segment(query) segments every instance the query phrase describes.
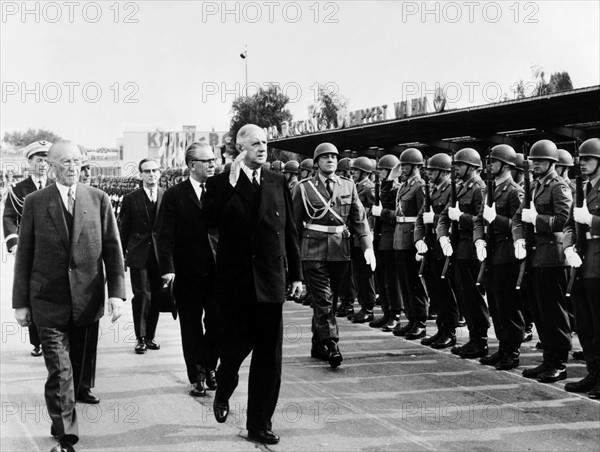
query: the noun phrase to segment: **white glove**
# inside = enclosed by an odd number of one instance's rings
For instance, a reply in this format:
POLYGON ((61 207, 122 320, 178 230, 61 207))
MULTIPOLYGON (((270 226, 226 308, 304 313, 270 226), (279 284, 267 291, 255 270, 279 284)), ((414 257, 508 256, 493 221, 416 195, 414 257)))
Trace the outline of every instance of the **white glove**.
POLYGON ((434 222, 435 214, 432 208, 430 206, 430 210, 423 213, 423 220, 424 224, 433 224, 434 222))
POLYGON ((418 240, 415 244, 418 254, 420 254, 422 255, 427 253, 428 249, 428 247, 424 240, 418 240))
POLYGON ((564 253, 566 257, 568 263, 571 267, 578 268, 582 265, 582 260, 581 258, 576 251, 575 251, 573 246, 564 249, 564 253))
POLYGON ((497 215, 495 202, 494 202, 491 207, 486 204, 484 205, 483 218, 490 224, 496 219, 497 215))
POLYGON ((423 255, 422 255, 418 253, 415 256, 416 261, 419 262, 423 260, 423 255))
POLYGON ((379 217, 381 214, 383 208, 382 207, 381 203, 377 204, 379 205, 373 205, 371 208, 371 214, 374 216, 379 217))
POLYGON ((459 203, 457 201, 455 207, 449 207, 448 212, 449 218, 453 221, 458 221, 460 217, 463 213, 460 209, 459 207, 459 203))
POLYGON ((390 172, 390 173, 388 176, 388 180, 393 180, 399 178, 401 175, 402 174, 401 165, 399 162, 390 172))
POLYGON ((586 225, 591 226, 592 222, 593 216, 589 211, 587 204, 584 203, 583 207, 575 207, 573 215, 576 222, 582 224, 586 225))
POLYGON ((483 262, 487 257, 487 252, 485 240, 479 239, 475 241, 475 245, 478 261, 483 262))
POLYGON ((374 252, 372 248, 368 248, 364 251, 364 255, 366 263, 371 266, 371 270, 375 272, 376 264, 376 260, 374 252))
POLYGON ((538 213, 537 212, 534 203, 532 202, 529 209, 528 208, 524 208, 521 215, 522 221, 528 223, 535 224, 538 213))
POLYGON ((124 305, 124 301, 120 298, 110 297, 108 300, 108 314, 111 315, 111 322, 113 323, 120 318, 122 306, 124 305))
POLYGON ((439 238, 439 242, 441 246, 443 252, 446 257, 449 257, 453 255, 453 248, 451 244, 450 240, 448 236, 442 236, 439 238))
POLYGON ((519 260, 525 259, 527 255, 526 244, 524 239, 519 239, 514 242, 514 245, 515 257, 519 260))
POLYGON ((16 255, 17 247, 19 245, 15 245, 9 250, 9 254, 11 254, 16 255))
POLYGON ((171 281, 174 280, 175 276, 175 273, 167 273, 163 275, 162 274, 162 278, 163 288, 166 288, 171 281))

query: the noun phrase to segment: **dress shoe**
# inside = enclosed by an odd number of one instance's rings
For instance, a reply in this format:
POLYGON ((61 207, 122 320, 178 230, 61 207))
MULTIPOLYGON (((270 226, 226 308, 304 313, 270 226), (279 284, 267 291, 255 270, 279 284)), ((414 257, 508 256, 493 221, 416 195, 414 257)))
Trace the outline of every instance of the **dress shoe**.
POLYGON ((311 357, 314 358, 324 361, 328 361, 329 359, 329 353, 327 349, 322 345, 318 344, 314 344, 311 348, 311 357))
POLYGON ((451 353, 455 355, 459 355, 462 348, 467 344, 462 344, 464 345, 457 345, 452 347, 451 349, 451 353))
POLYGON ((407 332, 411 330, 413 327, 414 323, 410 322, 402 327, 400 323, 399 322, 396 326, 393 331, 393 335, 400 337, 405 336, 407 332))
POLYGON ((54 445, 50 451, 51 452, 75 452, 75 450, 73 446, 70 442, 66 441, 62 440, 64 441, 59 441, 55 446, 54 445))
POLYGON ((533 323, 526 325, 522 342, 528 342, 532 340, 533 338, 533 333, 532 328, 533 330, 533 323))
POLYGON ((459 356, 464 359, 470 359, 479 358, 488 355, 488 347, 486 342, 482 341, 469 341, 461 350, 459 353, 459 356))
POLYGON ((456 343, 456 335, 453 333, 448 333, 444 332, 436 341, 431 344, 431 347, 435 349, 443 349, 454 346, 456 343))
POLYGON ((346 317, 350 314, 354 314, 353 306, 347 303, 343 302, 342 302, 337 310, 335 315, 340 318, 342 317, 346 317))
POLYGON ((589 397, 593 399, 600 399, 600 378, 598 378, 597 382, 588 394, 589 397))
POLYGON ((588 373, 588 375, 581 380, 574 382, 569 382, 565 384, 565 390, 568 392, 580 393, 587 392, 591 391, 596 384, 598 380, 598 376, 596 374, 588 373))
POLYGON ((143 354, 146 352, 147 348, 144 338, 138 338, 137 343, 135 347, 135 353, 139 354, 143 354))
POLYGON ((567 378, 567 370, 565 364, 552 364, 547 370, 538 376, 538 381, 545 383, 553 383, 567 378))
POLYGON ((466 326, 467 322, 466 324, 466 320, 465 318, 461 316, 458 321, 458 325, 459 327, 463 327, 466 326))
POLYGON ((222 401, 216 393, 213 404, 213 411, 215 418, 218 423, 224 423, 228 417, 229 411, 229 400, 222 401))
POLYGON ((520 363, 518 354, 514 353, 506 353, 498 363, 494 366, 496 370, 510 370, 518 367, 520 363))
POLYGON ((543 345, 541 341, 538 341, 536 344, 535 348, 538 349, 543 350, 543 345))
POLYGON ((331 367, 335 369, 340 365, 343 360, 341 353, 336 343, 331 342, 331 343, 327 345, 328 353, 328 361, 331 367))
POLYGON ((437 313, 433 312, 430 311, 427 316, 427 319, 430 320, 436 320, 438 316, 437 313))
POLYGON ((42 355, 42 350, 40 346, 36 346, 31 352, 31 355, 35 357, 43 356, 42 355))
POLYGON ((573 359, 578 360, 585 360, 583 351, 574 351, 572 354, 573 359))
POLYGON ((419 339, 425 337, 426 333, 426 329, 425 326, 418 324, 414 324, 413 328, 406 332, 405 337, 408 340, 412 340, 419 339))
POLYGON ((364 309, 361 308, 359 311, 352 316, 351 321, 353 323, 364 323, 369 322, 374 319, 373 318, 373 314, 372 310, 368 310, 364 309))
POLYGON ((388 313, 383 315, 375 318, 369 322, 369 326, 373 328, 382 328, 388 321, 390 317, 388 313))
POLYGON ((206 396, 206 389, 203 382, 201 381, 197 381, 192 387, 189 392, 189 395, 195 397, 202 397, 206 396))
POLYGON ((381 327, 381 330, 385 332, 392 332, 400 323, 400 317, 401 316, 397 315, 395 316, 391 316, 387 322, 386 324, 381 327))
POLYGON ((147 340, 149 339, 145 339, 145 342, 147 349, 152 350, 158 350, 160 349, 160 345, 153 340, 155 339, 147 340))
POLYGON ((499 350, 492 354, 491 355, 480 358, 479 362, 484 365, 490 366, 494 366, 499 362, 501 361, 504 355, 504 351, 499 349, 499 350))
POLYGON ((541 364, 533 368, 525 369, 523 370, 522 375, 526 378, 537 378, 542 374, 549 368, 550 364, 549 362, 545 361, 544 360, 541 364))
POLYGON ((80 402, 88 404, 98 404, 100 401, 100 399, 93 395, 91 392, 90 388, 80 388, 78 392, 77 401, 80 402))
POLYGON ((251 440, 263 443, 264 444, 276 444, 280 441, 280 437, 272 432, 271 430, 266 429, 262 430, 248 430, 248 438, 251 440))
POLYGON ((217 388, 216 373, 213 369, 207 373, 205 384, 206 383, 207 390, 216 390, 217 388))
POLYGON ((423 345, 430 346, 439 339, 442 334, 442 333, 439 329, 434 335, 427 337, 426 337, 421 340, 421 344, 423 345))
POLYGON ((50 434, 52 437, 57 439, 57 435, 56 430, 53 424, 52 423, 50 430, 50 434))

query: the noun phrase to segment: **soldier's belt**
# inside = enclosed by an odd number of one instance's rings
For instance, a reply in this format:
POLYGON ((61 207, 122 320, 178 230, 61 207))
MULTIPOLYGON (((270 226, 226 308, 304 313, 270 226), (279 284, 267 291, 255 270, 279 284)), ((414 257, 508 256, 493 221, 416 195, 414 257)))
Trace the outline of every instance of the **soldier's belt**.
POLYGON ((587 240, 600 239, 600 235, 592 235, 590 231, 586 232, 585 237, 587 240))
POLYGON ((307 229, 316 231, 321 232, 333 234, 337 233, 341 233, 343 232, 345 228, 343 225, 337 226, 329 226, 313 224, 310 224, 306 226, 307 229))
POLYGON ((417 218, 416 216, 408 217, 400 216, 396 216, 396 223, 412 223, 416 222, 417 218))

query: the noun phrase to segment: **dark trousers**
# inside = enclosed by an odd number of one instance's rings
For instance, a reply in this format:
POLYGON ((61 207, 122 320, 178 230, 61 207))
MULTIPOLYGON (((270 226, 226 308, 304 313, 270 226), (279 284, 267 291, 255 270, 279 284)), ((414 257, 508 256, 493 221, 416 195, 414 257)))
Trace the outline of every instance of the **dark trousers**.
POLYGON ((39 347, 41 344, 36 325, 35 325, 32 320, 28 328, 29 338, 30 344, 35 347, 39 347))
POLYGON ((571 332, 566 303, 566 297, 567 275, 565 267, 536 267, 528 269, 527 277, 527 292, 530 298, 530 306, 537 331, 544 348, 543 356, 545 361, 564 363, 568 360, 568 353, 571 349, 571 332))
POLYGON ((461 310, 465 317, 468 327, 470 340, 480 340, 487 341, 487 332, 490 325, 488 308, 481 292, 476 285, 480 264, 478 260, 456 259, 454 262, 454 280, 457 297, 461 310))
POLYGON ((377 264, 375 274, 381 307, 384 313, 388 313, 399 314, 403 308, 398 275, 396 267, 395 251, 391 250, 375 250, 377 264))
POLYGON ((515 288, 519 273, 520 265, 517 261, 516 263, 511 263, 492 265, 488 269, 488 276, 486 279, 486 290, 489 309, 493 322, 495 333, 499 341, 501 348, 516 352, 520 347, 523 337, 525 325, 523 306, 519 291, 515 288))
POLYGON ((362 309, 372 311, 374 306, 376 297, 375 278, 374 272, 371 269, 370 265, 367 264, 363 252, 360 247, 352 247, 351 251, 352 267, 352 272, 357 288, 358 301, 362 309))
POLYGON ((418 272, 420 263, 415 260, 416 250, 400 250, 395 252, 399 280, 400 284, 401 296, 404 302, 407 317, 410 323, 418 323, 424 326, 427 318, 427 296, 418 276, 418 272))
POLYGON ((350 261, 303 261, 304 276, 307 284, 311 291, 313 306, 312 331, 312 340, 313 344, 321 344, 331 340, 338 343, 339 337, 338 328, 333 307, 333 290, 340 290, 345 274, 349 272, 350 261))
POLYGON ((583 350, 588 372, 593 373, 600 373, 600 278, 591 278, 589 279, 577 279, 572 296, 578 335, 583 350))
POLYGON ((48 373, 44 393, 48 412, 58 439, 68 441, 72 444, 78 443, 78 426, 75 405, 78 374, 81 375, 81 365, 71 360, 79 356, 78 363, 85 362, 85 356, 89 356, 91 348, 95 358, 98 332, 98 322, 86 327, 77 327, 71 323, 63 328, 37 327, 42 346, 43 354, 48 373))
POLYGON ((69 353, 73 371, 74 384, 75 394, 77 394, 80 388, 84 388, 89 389, 95 387, 96 362, 99 326, 99 320, 85 327, 79 327, 74 329, 71 333, 69 339, 70 349, 69 353))
POLYGON ((428 290, 431 305, 431 309, 437 313, 436 323, 438 330, 448 333, 454 333, 458 324, 459 311, 455 295, 448 278, 441 279, 441 275, 445 261, 427 256, 427 260, 425 266, 424 276, 428 290))
POLYGON ((198 281, 188 281, 183 278, 174 278, 174 292, 180 325, 183 353, 189 382, 193 384, 205 380, 207 371, 215 370, 218 358, 218 328, 219 322, 217 305, 215 299, 213 277, 206 275, 198 281), (204 316, 204 325, 202 320, 204 316))
POLYGON ((357 285, 354 276, 352 262, 350 262, 346 271, 342 277, 340 284, 336 287, 332 287, 333 291, 333 304, 335 309, 338 300, 352 305, 357 297, 357 285))
POLYGON ((132 302, 132 306, 135 334, 138 339, 143 337, 149 340, 154 339, 157 324, 159 317, 159 306, 156 299, 153 295, 161 289, 162 284, 162 280, 156 259, 151 252, 145 268, 131 268, 130 271, 133 295, 132 302))
POLYGON ((238 384, 240 366, 251 351, 252 353, 248 385, 247 430, 272 429, 272 419, 278 400, 281 383, 282 355, 282 303, 260 303, 253 301, 241 303, 223 303, 219 304, 220 322, 220 338, 219 345, 220 363, 217 373, 218 390, 215 396, 222 400, 229 400, 238 384))

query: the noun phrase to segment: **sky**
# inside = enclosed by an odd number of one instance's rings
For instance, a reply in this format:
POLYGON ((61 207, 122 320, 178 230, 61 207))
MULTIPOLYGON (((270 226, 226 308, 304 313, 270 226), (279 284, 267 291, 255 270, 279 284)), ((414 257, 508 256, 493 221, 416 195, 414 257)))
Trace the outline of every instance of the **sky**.
POLYGON ((446 88, 447 108, 475 106, 514 97, 514 87, 517 80, 533 81, 532 67, 542 67, 546 74, 567 70, 576 89, 600 84, 600 1, 469 1, 459 2, 385 1, 306 1, 222 2, 178 1, 35 2, 1 1, 0 74, 2 97, 0 112, 0 134, 42 127, 89 148, 114 147, 124 131, 180 131, 183 125, 195 125, 199 131, 228 130, 234 96, 243 94, 247 63, 249 93, 269 83, 278 83, 291 100, 289 108, 296 120, 308 118, 308 106, 315 102, 319 83, 348 99, 350 111, 425 96, 431 99, 437 86, 446 88), (247 48, 247 60, 239 57, 247 48))

